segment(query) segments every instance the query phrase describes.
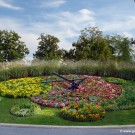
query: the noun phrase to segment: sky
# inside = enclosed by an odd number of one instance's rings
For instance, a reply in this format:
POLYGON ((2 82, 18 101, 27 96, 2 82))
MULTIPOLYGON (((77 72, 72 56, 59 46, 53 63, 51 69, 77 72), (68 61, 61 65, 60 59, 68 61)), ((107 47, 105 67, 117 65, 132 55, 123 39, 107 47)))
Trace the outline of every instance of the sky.
POLYGON ((60 49, 64 48, 64 49, 68 50, 72 48, 72 43, 77 41, 78 38, 81 33, 80 31, 88 27, 98 27, 105 34, 118 34, 123 35, 130 38, 135 38, 135 0, 0 0, 0 30, 6 30, 10 31, 11 30, 17 32, 21 37, 21 41, 25 42, 27 48, 30 50, 30 54, 25 58, 31 60, 33 57, 33 53, 37 52, 37 47, 39 42, 38 38, 39 38, 41 33, 48 34, 55 36, 60 40, 59 47, 60 49))

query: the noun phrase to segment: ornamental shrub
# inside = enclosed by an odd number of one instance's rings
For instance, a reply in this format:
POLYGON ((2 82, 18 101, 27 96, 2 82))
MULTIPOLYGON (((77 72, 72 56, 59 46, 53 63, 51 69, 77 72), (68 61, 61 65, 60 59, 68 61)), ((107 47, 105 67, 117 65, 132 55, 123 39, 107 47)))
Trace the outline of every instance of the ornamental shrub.
POLYGON ((22 100, 24 99, 21 100, 18 102, 11 108, 10 113, 13 115, 23 117, 30 116, 35 114, 40 111, 41 111, 40 105, 39 107, 37 104, 33 103, 32 102, 28 100, 22 100))
MULTIPOLYGON (((81 63, 75 62, 74 64, 68 63, 65 65, 60 65, 59 63, 59 66, 55 64, 49 63, 45 65, 35 65, 19 67, 14 67, 7 69, 0 69, 0 81, 4 81, 9 79, 13 79, 25 77, 32 77, 48 75, 52 75, 53 72, 56 72, 60 74, 85 74, 93 76, 97 76, 110 77, 110 76, 118 78, 122 78, 126 80, 135 80, 135 72, 134 68, 128 68, 124 69, 120 68, 115 68, 111 66, 107 67, 107 65, 98 65, 98 64, 93 66, 91 62, 91 64, 89 64, 89 61, 84 64, 85 63, 81 63)), ((57 63, 58 65, 58 62, 57 63)))

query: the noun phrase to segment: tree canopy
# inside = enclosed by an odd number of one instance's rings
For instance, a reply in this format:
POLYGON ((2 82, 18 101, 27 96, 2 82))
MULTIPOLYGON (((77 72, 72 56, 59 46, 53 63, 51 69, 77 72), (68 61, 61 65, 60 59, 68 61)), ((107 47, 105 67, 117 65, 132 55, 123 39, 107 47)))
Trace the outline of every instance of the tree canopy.
POLYGON ((13 60, 20 59, 24 58, 26 54, 29 54, 29 51, 24 42, 20 41, 21 38, 16 32, 12 31, 0 30, 0 61, 2 62, 6 61, 5 62, 13 60))
POLYGON ((96 27, 88 27, 90 28, 85 28, 85 29, 81 31, 81 35, 80 35, 78 40, 71 45, 74 47, 75 51, 75 56, 76 60, 85 59, 100 60, 102 61, 110 59, 110 58, 112 54, 112 52, 107 41, 105 39, 102 33, 102 31, 101 31, 96 27))
MULTIPOLYGON (((46 34, 46 35, 42 33, 38 38, 39 42, 37 49, 33 55, 35 59, 47 60, 58 59, 62 58, 65 59, 75 60, 77 61, 83 59, 88 60, 86 59, 105 61, 111 60, 124 61, 130 62, 131 61, 135 58, 135 51, 133 48, 133 44, 135 44, 134 40, 124 36, 118 35, 104 35, 103 32, 96 27, 89 27, 82 30, 80 36, 79 36, 77 41, 72 43, 72 48, 68 51, 64 49, 59 49, 58 43, 61 41, 56 37, 52 35, 46 34)), ((25 55, 29 54, 29 51, 25 44, 25 43, 20 40, 22 38, 16 32, 12 31, 0 30, 0 62, 6 61, 4 62, 21 59, 25 57, 25 55)))
POLYGON ((132 60, 134 53, 132 41, 132 39, 130 39, 127 37, 119 35, 114 35, 110 36, 106 36, 106 38, 109 44, 113 51, 113 58, 114 58, 119 61, 125 61, 129 62, 132 61, 132 60))
POLYGON ((58 52, 59 48, 58 43, 60 42, 58 38, 54 36, 50 35, 47 35, 41 34, 39 38, 38 37, 39 43, 39 45, 36 52, 35 53, 34 55, 33 53, 34 58, 47 60, 56 59, 59 57, 59 52, 58 54, 59 50, 58 52))

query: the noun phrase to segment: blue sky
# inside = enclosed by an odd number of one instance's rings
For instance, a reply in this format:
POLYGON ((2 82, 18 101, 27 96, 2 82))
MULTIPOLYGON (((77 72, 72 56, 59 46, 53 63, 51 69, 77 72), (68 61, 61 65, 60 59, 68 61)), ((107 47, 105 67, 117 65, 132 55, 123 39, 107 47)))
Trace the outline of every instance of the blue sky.
POLYGON ((41 33, 54 35, 60 39, 59 47, 69 50, 72 46, 72 42, 76 42, 80 34, 80 31, 87 27, 97 27, 102 30, 104 34, 117 34, 124 35, 128 37, 132 37, 135 38, 135 4, 134 0, 0 0, 0 30, 12 30, 16 32, 21 36, 21 40, 25 42, 31 53, 25 58, 32 59, 33 55, 37 49, 38 43, 37 39, 41 33))

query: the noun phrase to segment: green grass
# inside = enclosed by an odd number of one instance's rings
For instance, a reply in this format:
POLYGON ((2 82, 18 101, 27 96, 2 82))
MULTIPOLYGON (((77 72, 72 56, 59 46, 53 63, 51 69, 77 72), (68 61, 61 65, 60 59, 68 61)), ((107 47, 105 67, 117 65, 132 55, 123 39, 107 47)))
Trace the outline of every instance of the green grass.
MULTIPOLYGON (((79 126, 86 126, 109 125, 130 125, 135 124, 135 109, 131 110, 115 111, 111 112, 107 112, 106 116, 104 119, 94 122, 74 122, 62 119, 59 114, 59 112, 60 110, 56 108, 42 107, 42 111, 37 114, 33 116, 27 117, 17 117, 10 114, 10 108, 15 104, 17 100, 21 100, 19 99, 14 99, 10 98, 0 97, 0 123, 9 123, 26 124, 30 124, 47 125, 56 125, 79 126)), ((26 100, 28 100, 27 98, 26 100)))

